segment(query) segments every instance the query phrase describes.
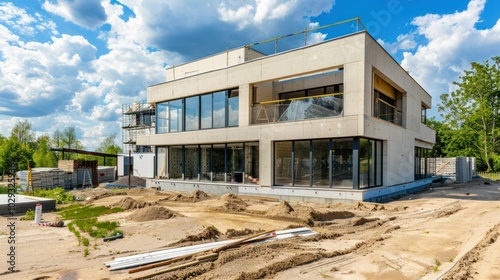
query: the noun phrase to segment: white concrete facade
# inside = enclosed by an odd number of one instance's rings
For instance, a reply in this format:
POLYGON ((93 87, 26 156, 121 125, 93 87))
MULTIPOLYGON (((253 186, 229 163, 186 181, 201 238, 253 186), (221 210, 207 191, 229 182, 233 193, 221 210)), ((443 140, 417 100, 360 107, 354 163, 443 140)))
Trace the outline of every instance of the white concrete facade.
POLYGON ((167 69, 167 82, 148 87, 147 103, 153 104, 233 88, 239 89, 239 99, 238 126, 221 128, 158 134, 138 137, 138 144, 160 147, 222 143, 249 142, 258 142, 259 150, 258 164, 260 177, 258 187, 274 187, 274 143, 277 141, 360 137, 382 141, 382 178, 380 187, 385 187, 413 182, 414 178, 415 147, 430 149, 435 141, 435 132, 421 121, 422 108, 430 108, 432 97, 366 32, 359 32, 351 35, 269 56, 265 56, 245 48, 167 69), (336 116, 283 122, 255 123, 254 102, 279 99, 279 91, 295 90, 315 87, 306 83, 325 86, 336 81, 340 82, 342 86, 343 102, 341 114, 336 116), (401 126, 375 116, 374 107, 375 98, 374 91, 376 87, 386 87, 394 92, 394 103, 401 111, 401 126))

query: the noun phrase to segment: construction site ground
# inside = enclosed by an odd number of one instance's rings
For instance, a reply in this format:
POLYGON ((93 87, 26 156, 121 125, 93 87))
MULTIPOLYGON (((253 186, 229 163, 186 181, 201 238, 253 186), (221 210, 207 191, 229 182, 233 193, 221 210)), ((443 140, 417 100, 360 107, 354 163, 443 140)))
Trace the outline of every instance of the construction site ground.
MULTIPOLYGON (((65 227, 38 226, 31 221, 16 221, 16 273, 8 274, 8 240, 9 234, 7 217, 1 217, 0 238, 2 279, 132 279, 166 269, 166 266, 131 274, 126 270, 111 271, 104 265, 115 258, 191 245, 250 236, 262 231, 287 229, 297 227, 308 227, 319 233, 312 236, 292 238, 220 251, 217 259, 163 274, 154 279, 399 279, 500 279, 500 182, 480 178, 464 184, 455 183, 431 187, 417 194, 409 195, 385 204, 362 203, 342 204, 298 203, 229 195, 213 196, 199 191, 191 193, 160 192, 148 189, 133 189, 119 193, 100 188, 74 191, 74 195, 86 203, 95 205, 118 206, 129 209, 123 212, 102 216, 100 220, 119 221, 125 237, 112 241, 92 240, 88 255, 84 256, 84 246, 78 244, 78 238, 65 227)), ((42 214, 43 221, 55 221, 60 217, 55 212, 42 214)))

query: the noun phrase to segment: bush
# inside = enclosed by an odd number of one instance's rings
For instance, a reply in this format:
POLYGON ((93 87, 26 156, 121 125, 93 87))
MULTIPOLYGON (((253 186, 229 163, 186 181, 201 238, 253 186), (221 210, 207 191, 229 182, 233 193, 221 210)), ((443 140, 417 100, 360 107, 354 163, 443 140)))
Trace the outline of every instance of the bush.
POLYGON ((34 220, 35 216, 35 211, 34 211, 30 209, 28 211, 27 209, 26 215, 20 218, 20 220, 34 220))
POLYGON ((45 190, 35 190, 34 195, 35 196, 48 198, 55 199, 57 204, 62 204, 74 201, 74 197, 73 195, 68 193, 62 188, 53 188, 55 189, 45 190))

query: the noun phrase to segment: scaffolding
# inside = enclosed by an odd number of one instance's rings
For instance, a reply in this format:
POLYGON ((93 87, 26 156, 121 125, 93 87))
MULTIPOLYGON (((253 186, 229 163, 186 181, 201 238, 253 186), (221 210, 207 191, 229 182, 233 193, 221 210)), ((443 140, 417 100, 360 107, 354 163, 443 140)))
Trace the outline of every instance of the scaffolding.
POLYGON ((142 152, 153 152, 153 146, 145 146, 137 145, 137 137, 143 135, 152 135, 155 131, 155 109, 153 105, 147 103, 145 100, 135 102, 122 105, 122 136, 123 146, 122 144, 123 151, 142 152))

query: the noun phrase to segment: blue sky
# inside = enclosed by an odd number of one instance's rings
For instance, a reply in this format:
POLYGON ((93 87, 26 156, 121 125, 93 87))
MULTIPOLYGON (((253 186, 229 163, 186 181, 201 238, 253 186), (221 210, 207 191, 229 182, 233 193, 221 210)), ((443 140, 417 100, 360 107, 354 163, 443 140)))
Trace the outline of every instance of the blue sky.
MULTIPOLYGON (((440 94, 454 90, 453 83, 473 61, 481 61, 500 55, 500 1, 488 0, 456 0, 452 1, 418 0, 361 0, 357 1, 337 0, 229 0, 223 1, 201 0, 121 0, 25 0, 0 3, 0 134, 8 136, 15 123, 24 119, 30 121, 37 135, 50 134, 67 126, 75 126, 85 149, 94 150, 103 138, 116 132, 121 140, 121 104, 146 99, 146 86, 165 81, 164 67, 170 66, 233 48, 317 26, 321 26, 359 16, 371 34, 433 97, 433 108, 429 115, 438 115, 437 106, 440 94)), ((328 39, 333 33, 325 29, 312 34, 317 40, 328 39)))

